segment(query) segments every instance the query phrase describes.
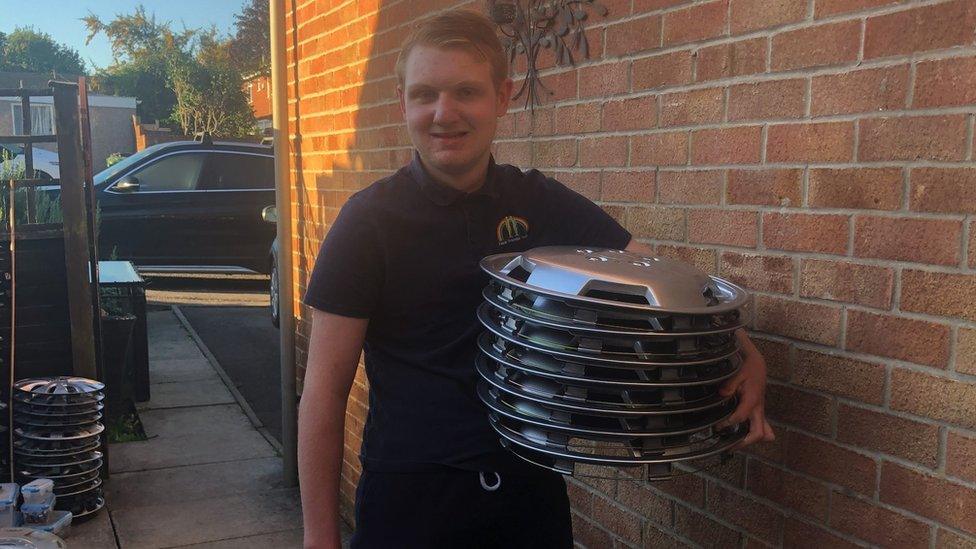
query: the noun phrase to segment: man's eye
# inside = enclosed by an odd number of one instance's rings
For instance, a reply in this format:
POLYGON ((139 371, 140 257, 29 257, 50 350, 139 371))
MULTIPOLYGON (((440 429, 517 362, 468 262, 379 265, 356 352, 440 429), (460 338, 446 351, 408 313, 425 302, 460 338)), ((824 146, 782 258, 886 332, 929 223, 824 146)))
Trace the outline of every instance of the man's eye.
POLYGON ((476 95, 477 95, 477 90, 476 90, 472 88, 463 88, 459 91, 459 95, 462 97, 472 97, 476 95))
POLYGON ((436 94, 431 91, 421 91, 413 94, 414 99, 419 101, 426 102, 432 101, 436 98, 436 94))

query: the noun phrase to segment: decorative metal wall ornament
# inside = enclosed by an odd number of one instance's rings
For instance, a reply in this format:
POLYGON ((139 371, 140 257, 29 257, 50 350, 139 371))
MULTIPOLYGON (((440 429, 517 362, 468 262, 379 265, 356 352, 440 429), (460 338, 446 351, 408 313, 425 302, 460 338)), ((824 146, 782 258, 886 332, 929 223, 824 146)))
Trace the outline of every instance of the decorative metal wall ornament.
POLYGON ((525 94, 525 106, 531 109, 540 104, 542 92, 553 94, 541 81, 537 66, 537 59, 543 48, 555 51, 556 64, 575 66, 574 51, 589 59, 589 45, 583 24, 591 10, 602 16, 606 16, 609 10, 597 0, 487 0, 489 16, 498 24, 504 37, 502 42, 506 49, 512 66, 520 55, 524 55, 526 59, 526 74, 517 93, 512 98, 517 100, 525 94))

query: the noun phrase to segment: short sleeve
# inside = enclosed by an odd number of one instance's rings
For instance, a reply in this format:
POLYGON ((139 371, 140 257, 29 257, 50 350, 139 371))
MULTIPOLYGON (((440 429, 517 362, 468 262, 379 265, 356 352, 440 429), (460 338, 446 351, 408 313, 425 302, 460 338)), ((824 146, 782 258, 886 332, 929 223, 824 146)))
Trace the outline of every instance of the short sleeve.
POLYGON ((303 301, 307 305, 325 312, 354 318, 369 318, 375 310, 378 303, 383 279, 383 263, 374 223, 369 209, 361 197, 354 196, 344 205, 321 247, 316 260, 303 301))
POLYGON ((559 182, 549 178, 546 183, 546 195, 545 201, 551 226, 555 229, 555 234, 558 245, 567 245, 623 249, 630 243, 631 234, 625 229, 610 215, 598 205, 559 182))

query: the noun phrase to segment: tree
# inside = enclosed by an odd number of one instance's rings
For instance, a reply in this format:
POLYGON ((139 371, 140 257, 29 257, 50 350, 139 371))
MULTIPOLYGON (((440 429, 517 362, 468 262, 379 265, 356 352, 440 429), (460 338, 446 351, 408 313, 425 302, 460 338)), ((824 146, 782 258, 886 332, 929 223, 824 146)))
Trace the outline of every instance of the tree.
POLYGON ((132 14, 118 14, 112 21, 104 22, 92 12, 82 19, 88 31, 86 45, 98 34, 104 34, 110 41, 114 59, 114 64, 99 71, 92 83, 93 89, 101 93, 134 96, 138 99, 137 112, 143 120, 164 120, 170 116, 176 103, 176 97, 169 83, 169 66, 172 58, 182 58, 190 55, 197 31, 188 29, 178 32, 173 31, 168 23, 161 23, 140 4, 132 14))
POLYGON ((235 15, 235 22, 236 32, 230 43, 230 51, 232 62, 245 74, 251 74, 255 73, 268 74, 270 70, 270 27, 269 0, 250 0, 243 7, 241 12, 235 15))
POLYGON ((115 63, 99 73, 97 86, 100 92, 133 94, 140 100, 139 113, 141 117, 161 120, 189 134, 204 131, 220 137, 239 137, 252 133, 254 125, 253 115, 243 91, 240 70, 231 62, 231 40, 221 38, 215 28, 173 30, 168 22, 161 23, 141 5, 131 14, 120 14, 106 24, 91 12, 84 20, 89 32, 88 41, 101 32, 111 41, 115 63))
POLYGON ((99 93, 111 95, 131 96, 138 98, 137 113, 144 121, 161 120, 169 117, 177 100, 168 80, 167 63, 163 57, 142 57, 135 61, 116 63, 100 71, 92 81, 92 89, 99 93))
POLYGON ((131 15, 117 14, 115 19, 107 23, 103 22, 97 15, 92 12, 82 19, 89 33, 86 39, 86 45, 98 34, 103 33, 110 41, 115 61, 132 61, 145 57, 152 57, 174 53, 189 53, 192 49, 199 31, 185 28, 179 32, 173 31, 168 23, 158 23, 154 14, 147 13, 144 6, 139 5, 131 15))
POLYGON ((205 132, 218 137, 237 137, 253 133, 255 124, 253 114, 242 88, 240 72, 229 63, 226 57, 214 56, 201 58, 191 58, 171 66, 170 79, 176 98, 176 102, 171 119, 179 124, 185 134, 205 132))
POLYGON ((30 27, 19 27, 7 35, 0 34, 0 70, 5 71, 30 72, 54 72, 79 75, 85 73, 84 63, 77 51, 56 42, 47 33, 39 32, 30 27))

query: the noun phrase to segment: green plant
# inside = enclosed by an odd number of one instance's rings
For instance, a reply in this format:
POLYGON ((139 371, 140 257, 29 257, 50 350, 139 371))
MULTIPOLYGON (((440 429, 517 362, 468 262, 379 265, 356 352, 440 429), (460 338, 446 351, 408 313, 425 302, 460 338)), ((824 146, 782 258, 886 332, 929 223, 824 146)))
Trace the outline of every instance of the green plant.
MULTIPOLYGON (((9 214, 9 181, 25 178, 25 169, 22 163, 13 161, 5 150, 0 150, 0 227, 8 227, 7 218, 9 214)), ((59 190, 51 189, 34 189, 34 199, 35 213, 34 220, 30 223, 43 224, 59 223, 63 221, 59 190)), ((27 204, 29 189, 22 187, 14 191, 16 220, 18 225, 27 224, 27 204)), ((101 205, 96 202, 95 217, 96 228, 101 223, 101 205)), ((118 156, 117 162, 123 158, 118 152, 111 156, 118 156)))
POLYGON ((25 171, 23 164, 13 162, 14 159, 10 152, 5 149, 0 149, 0 181, 6 181, 4 180, 23 178, 25 171))
MULTIPOLYGON (((14 192, 14 206, 17 224, 27 224, 27 203, 29 193, 33 192, 34 196, 35 216, 33 223, 58 223, 62 221, 60 202, 58 195, 49 191, 24 188, 16 188, 14 192)), ((10 181, 25 178, 25 169, 22 163, 15 163, 4 153, 0 151, 0 225, 8 226, 9 204, 10 193, 9 189, 10 181)))
POLYGON ((106 429, 109 442, 114 443, 139 441, 143 441, 148 439, 137 412, 132 404, 128 403, 127 410, 121 413, 109 415, 106 421, 106 429))

